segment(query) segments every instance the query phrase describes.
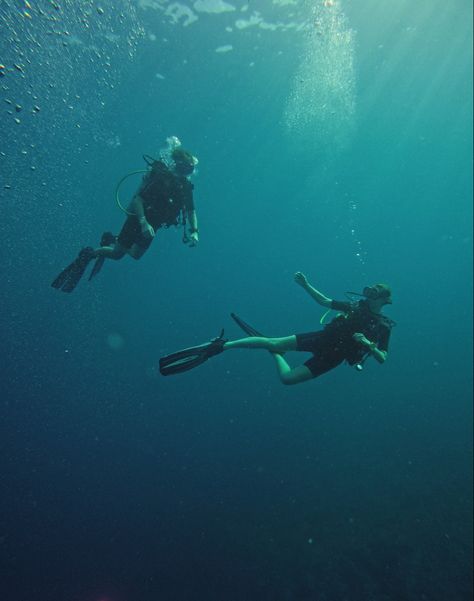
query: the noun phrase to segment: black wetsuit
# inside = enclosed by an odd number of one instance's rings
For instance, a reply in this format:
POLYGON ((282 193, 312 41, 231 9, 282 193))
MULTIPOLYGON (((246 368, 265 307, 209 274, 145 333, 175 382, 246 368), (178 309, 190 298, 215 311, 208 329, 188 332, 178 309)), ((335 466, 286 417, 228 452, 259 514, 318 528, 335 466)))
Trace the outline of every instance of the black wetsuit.
POLYGON ((314 378, 332 369, 344 361, 352 365, 356 364, 362 360, 367 353, 367 348, 353 339, 353 334, 359 332, 364 334, 368 340, 376 343, 379 350, 387 352, 392 322, 384 316, 371 313, 366 299, 353 303, 338 301, 332 301, 331 308, 344 313, 331 321, 323 330, 296 335, 298 351, 307 351, 313 353, 313 357, 304 363, 310 370, 314 378))
MULTIPOLYGON (((143 199, 145 217, 149 224, 156 230, 161 227, 168 227, 172 225, 178 225, 182 214, 188 213, 194 210, 193 192, 193 185, 186 177, 176 175, 161 161, 155 161, 151 169, 144 177, 140 188, 137 194, 143 199)), ((135 244, 143 248, 148 248, 154 238, 143 235, 139 221, 136 215, 129 215, 118 237, 118 241, 122 247, 129 249, 135 244)))

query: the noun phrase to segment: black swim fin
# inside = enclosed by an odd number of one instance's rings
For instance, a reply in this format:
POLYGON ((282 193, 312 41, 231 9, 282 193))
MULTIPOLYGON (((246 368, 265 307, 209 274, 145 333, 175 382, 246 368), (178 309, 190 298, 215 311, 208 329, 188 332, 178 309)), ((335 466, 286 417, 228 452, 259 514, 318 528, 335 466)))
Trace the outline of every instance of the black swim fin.
POLYGON ((223 347, 226 341, 223 337, 224 331, 222 329, 220 336, 205 344, 184 349, 163 357, 159 361, 159 371, 163 376, 178 374, 192 369, 205 362, 211 357, 223 352, 223 347))
POLYGON ((234 313, 231 313, 231 316, 237 324, 248 336, 253 337, 264 337, 264 334, 261 333, 234 313))
MULTIPOLYGON (((96 260, 89 276, 89 281, 95 277, 101 270, 105 261, 105 256, 98 256, 96 260)), ((101 247, 114 245, 116 241, 116 236, 110 232, 104 232, 101 238, 100 245, 101 247)))
MULTIPOLYGON (((231 316, 240 328, 250 337, 267 337, 234 313, 231 313, 231 316)), ((283 355, 286 353, 281 352, 277 354, 283 355)))
POLYGON ((82 277, 89 263, 92 259, 94 255, 94 250, 90 247, 84 247, 79 253, 78 257, 58 275, 51 285, 51 286, 64 292, 69 293, 73 291, 82 277))

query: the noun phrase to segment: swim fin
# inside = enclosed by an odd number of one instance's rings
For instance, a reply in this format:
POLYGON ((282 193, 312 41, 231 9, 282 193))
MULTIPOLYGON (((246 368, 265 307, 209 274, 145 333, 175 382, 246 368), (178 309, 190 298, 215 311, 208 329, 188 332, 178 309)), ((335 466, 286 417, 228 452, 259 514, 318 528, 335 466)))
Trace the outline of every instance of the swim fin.
POLYGON ((264 337, 264 334, 261 333, 234 313, 231 313, 231 316, 237 324, 248 336, 253 337, 264 337))
MULTIPOLYGON (((231 313, 231 316, 240 328, 250 337, 267 337, 234 313, 231 313)), ((286 353, 281 352, 277 354, 283 355, 286 353)))
POLYGON ((224 331, 223 329, 218 337, 213 339, 209 342, 198 346, 184 349, 163 357, 159 361, 159 371, 163 376, 178 374, 193 369, 206 361, 211 357, 223 352, 223 347, 226 341, 223 337, 224 331))
POLYGON ((82 277, 89 263, 92 259, 94 255, 94 250, 90 247, 84 247, 79 253, 77 258, 58 275, 51 285, 51 286, 64 292, 69 293, 73 291, 82 277))
MULTIPOLYGON (((95 262, 89 277, 89 281, 95 277, 101 270, 105 261, 105 256, 98 256, 95 262)), ((116 236, 110 232, 104 232, 101 238, 100 245, 101 247, 113 245, 116 241, 116 236)))

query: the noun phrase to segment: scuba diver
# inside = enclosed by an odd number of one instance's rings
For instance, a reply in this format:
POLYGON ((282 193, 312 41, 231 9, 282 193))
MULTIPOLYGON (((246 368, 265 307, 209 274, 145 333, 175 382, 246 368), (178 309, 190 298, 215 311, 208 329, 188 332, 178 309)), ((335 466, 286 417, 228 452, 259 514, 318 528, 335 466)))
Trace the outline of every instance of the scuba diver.
POLYGON ((361 297, 360 300, 347 302, 332 300, 314 288, 303 273, 297 272, 294 277, 296 283, 302 287, 317 303, 330 310, 334 309, 340 313, 320 331, 299 334, 276 338, 267 338, 232 312, 231 316, 249 337, 231 341, 224 339, 222 330, 220 336, 205 344, 176 352, 160 359, 159 366, 161 375, 172 375, 194 368, 213 356, 235 348, 262 349, 269 351, 275 359, 278 374, 282 383, 287 385, 298 384, 322 375, 345 361, 360 371, 366 358, 372 356, 380 363, 384 363, 387 357, 389 338, 394 322, 381 313, 383 305, 392 303, 391 290, 385 283, 364 287, 362 294, 352 292, 348 295, 361 297), (288 351, 299 351, 309 352, 314 355, 302 365, 291 368, 282 355, 288 351))
POLYGON ((127 254, 136 260, 140 259, 150 246, 159 228, 183 225, 183 242, 192 247, 196 246, 199 240, 197 219, 193 197, 193 185, 190 180, 198 161, 196 157, 182 147, 178 138, 174 136, 167 139, 167 147, 160 152, 160 157, 157 161, 144 154, 148 169, 129 173, 118 183, 116 194, 117 205, 127 214, 127 218, 118 236, 104 232, 99 248, 86 247, 81 250, 75 260, 60 273, 52 283, 52 287, 68 293, 73 291, 84 274, 90 262, 95 259, 95 263, 88 280, 96 276, 102 268, 105 259, 120 260, 127 254), (136 173, 145 173, 140 187, 127 208, 122 207, 118 193, 123 180, 136 173))

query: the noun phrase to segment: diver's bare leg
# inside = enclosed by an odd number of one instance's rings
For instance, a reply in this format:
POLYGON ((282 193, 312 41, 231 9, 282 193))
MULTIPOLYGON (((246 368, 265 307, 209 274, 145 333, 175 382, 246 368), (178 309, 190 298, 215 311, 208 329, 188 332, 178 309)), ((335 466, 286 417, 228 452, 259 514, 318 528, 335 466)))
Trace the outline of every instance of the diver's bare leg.
POLYGON ((137 260, 141 258, 148 248, 149 247, 142 247, 136 244, 134 244, 131 248, 127 250, 128 254, 133 258, 137 260))
POLYGON ((228 350, 235 348, 262 349, 269 351, 273 356, 275 360, 278 374, 282 384, 291 385, 303 382, 313 378, 313 375, 307 366, 301 365, 292 369, 280 353, 284 352, 297 350, 297 344, 296 335, 286 337, 278 338, 256 337, 250 337, 227 342, 224 345, 223 349, 228 350))
POLYGON ((111 246, 102 246, 94 250, 95 257, 103 257, 109 259, 116 260, 120 260, 127 253, 127 249, 126 249, 117 242, 111 246))
POLYGON ((283 357, 277 353, 273 353, 273 356, 276 362, 277 372, 282 383, 286 385, 292 385, 308 381, 314 377, 312 373, 306 365, 300 365, 294 368, 291 368, 283 357))
POLYGON ((257 336, 244 338, 226 342, 223 347, 224 350, 229 350, 235 348, 262 349, 274 353, 280 353, 288 351, 296 350, 297 345, 296 336, 292 335, 292 336, 277 338, 259 337, 257 336))

